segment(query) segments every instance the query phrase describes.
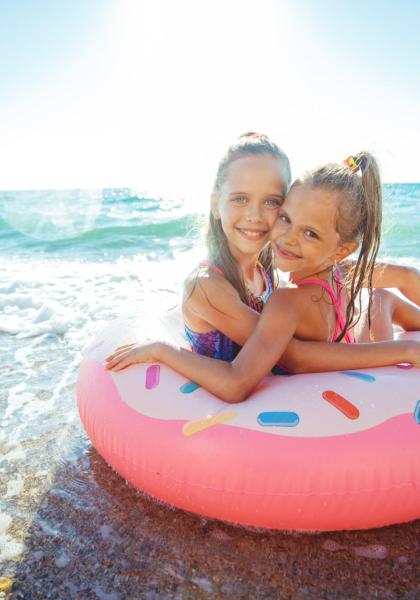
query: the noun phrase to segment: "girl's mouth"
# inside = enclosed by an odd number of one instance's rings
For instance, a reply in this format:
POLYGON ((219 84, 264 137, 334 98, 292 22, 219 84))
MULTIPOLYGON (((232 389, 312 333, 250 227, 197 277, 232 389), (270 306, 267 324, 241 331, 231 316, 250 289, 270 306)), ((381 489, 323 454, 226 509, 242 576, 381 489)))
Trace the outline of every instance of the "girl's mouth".
POLYGON ((296 260, 301 258, 301 256, 286 250, 276 245, 276 249, 277 255, 289 260, 296 260))
POLYGON ((267 231, 256 230, 246 229, 237 228, 237 230, 245 239, 255 241, 261 240, 263 238, 267 235, 267 231))

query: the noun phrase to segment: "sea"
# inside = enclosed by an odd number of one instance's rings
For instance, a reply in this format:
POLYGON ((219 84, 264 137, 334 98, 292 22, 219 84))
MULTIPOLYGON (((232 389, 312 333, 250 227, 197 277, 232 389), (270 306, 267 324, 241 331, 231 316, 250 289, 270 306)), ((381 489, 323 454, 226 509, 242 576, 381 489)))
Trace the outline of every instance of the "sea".
MULTIPOLYGON (((150 197, 130 189, 20 191, 0 192, 0 592, 18 598, 101 598, 112 600, 129 597, 270 597, 268 582, 229 583, 223 575, 224 554, 214 558, 220 567, 217 578, 199 545, 210 543, 217 554, 220 545, 233 539, 250 553, 259 543, 251 532, 239 533, 227 526, 208 524, 205 520, 151 504, 117 477, 94 451, 80 424, 75 401, 75 388, 80 361, 91 339, 115 317, 133 310, 157 313, 178 303, 184 278, 205 253, 202 241, 207 208, 194 211, 194 205, 178 199, 150 197), (166 575, 158 574, 150 553, 165 557, 166 575), (162 523, 170 527, 173 552, 168 554, 168 533, 162 534, 162 523), (180 540, 192 535, 189 547, 183 547, 180 540)), ((420 267, 420 184, 388 184, 384 186, 384 222, 380 259, 420 267)), ((400 568, 411 561, 402 551, 400 568)), ((296 539, 288 538, 283 544, 296 544, 296 539)), ((309 575, 306 588, 312 590, 309 575)), ((380 594, 380 578, 375 589, 380 594)), ((301 551, 296 545, 296 557, 301 551)))

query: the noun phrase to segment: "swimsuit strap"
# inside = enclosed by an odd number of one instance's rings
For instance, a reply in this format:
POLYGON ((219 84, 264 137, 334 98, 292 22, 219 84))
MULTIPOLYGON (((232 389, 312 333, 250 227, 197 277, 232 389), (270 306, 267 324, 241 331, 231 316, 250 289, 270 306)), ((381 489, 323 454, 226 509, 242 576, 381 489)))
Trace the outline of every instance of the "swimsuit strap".
POLYGON ((253 296, 260 299, 264 302, 266 302, 271 294, 273 290, 273 284, 271 279, 269 275, 263 265, 258 261, 258 263, 257 264, 263 277, 264 283, 264 289, 263 293, 259 296, 253 296))
POLYGON ((207 259, 204 259, 200 261, 200 266, 206 266, 217 273, 223 276, 224 277, 225 276, 223 272, 220 268, 213 264, 207 259))
MULTIPOLYGON (((337 269, 334 274, 337 284, 337 295, 336 295, 332 286, 326 281, 319 279, 304 279, 294 283, 298 286, 305 284, 314 284, 319 285, 330 295, 336 315, 336 324, 333 339, 335 341, 345 326, 345 320, 343 316, 343 309, 342 290, 343 286, 341 282, 338 269, 337 269)), ((344 337, 347 343, 352 343, 355 341, 352 335, 347 331, 344 337)))
MULTIPOLYGON (((263 278, 264 284, 264 290, 260 296, 256 296, 251 292, 248 293, 254 298, 261 299, 264 303, 272 293, 272 282, 267 272, 261 263, 258 261, 257 265, 259 268, 263 278)), ((224 277, 225 275, 221 269, 212 263, 208 259, 204 259, 200 261, 200 266, 205 266, 224 277)))

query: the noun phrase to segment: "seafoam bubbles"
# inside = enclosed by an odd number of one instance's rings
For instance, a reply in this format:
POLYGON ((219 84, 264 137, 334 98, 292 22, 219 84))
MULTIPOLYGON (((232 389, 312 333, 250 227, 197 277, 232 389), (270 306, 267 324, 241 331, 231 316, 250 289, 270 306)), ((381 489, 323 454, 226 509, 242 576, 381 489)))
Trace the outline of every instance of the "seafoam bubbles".
POLYGON ((0 193, 0 215, 8 225, 28 237, 43 241, 52 241, 76 237, 92 229, 96 220, 100 213, 102 202, 102 190, 77 190, 70 190, 12 191, 0 193))

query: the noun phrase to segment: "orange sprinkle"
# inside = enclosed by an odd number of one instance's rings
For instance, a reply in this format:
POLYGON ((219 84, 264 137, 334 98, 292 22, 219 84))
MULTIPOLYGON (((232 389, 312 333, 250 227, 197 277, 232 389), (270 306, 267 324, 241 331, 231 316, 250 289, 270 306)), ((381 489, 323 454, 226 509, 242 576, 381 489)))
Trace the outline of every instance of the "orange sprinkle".
POLYGON ((360 415, 358 408, 345 398, 339 394, 331 390, 327 390, 322 393, 322 397, 340 411, 347 417, 350 419, 357 419, 360 415))

